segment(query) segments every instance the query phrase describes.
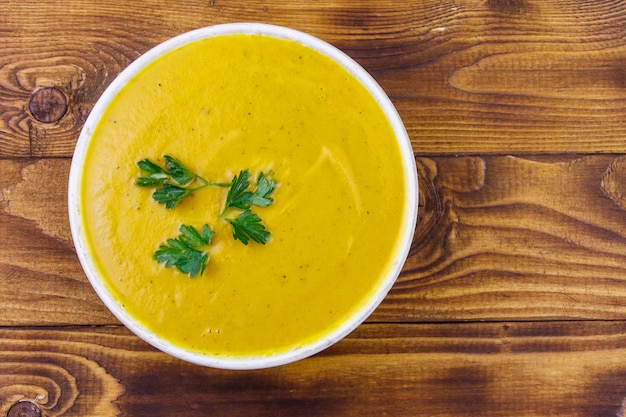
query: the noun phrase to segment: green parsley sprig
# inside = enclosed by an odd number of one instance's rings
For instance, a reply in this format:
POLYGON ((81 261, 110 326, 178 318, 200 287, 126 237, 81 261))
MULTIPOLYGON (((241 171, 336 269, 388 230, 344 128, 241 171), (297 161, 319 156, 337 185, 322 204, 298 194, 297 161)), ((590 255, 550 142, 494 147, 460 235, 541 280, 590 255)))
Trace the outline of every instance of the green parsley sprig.
POLYGON ((179 229, 180 233, 178 237, 172 239, 168 239, 166 244, 161 244, 158 250, 154 253, 153 258, 160 263, 165 263, 165 267, 176 267, 178 270, 192 278, 199 274, 203 274, 209 258, 208 249, 215 232, 211 230, 208 224, 205 224, 199 232, 195 227, 188 225, 181 225, 179 229))
POLYGON ((233 238, 236 240, 240 240, 244 245, 248 244, 249 238, 256 242, 264 245, 270 239, 270 232, 266 230, 265 226, 263 225, 260 217, 249 209, 234 218, 224 218, 231 226, 233 233, 233 238))
POLYGON ((230 224, 233 232, 233 236, 235 240, 240 240, 243 244, 247 245, 250 239, 260 244, 264 244, 270 239, 270 232, 266 230, 261 219, 257 214, 252 212, 251 206, 268 207, 274 200, 270 196, 276 188, 276 182, 272 171, 264 172, 259 173, 255 186, 251 190, 250 175, 250 171, 246 169, 235 175, 231 183, 220 218, 224 220, 230 224), (235 218, 232 214, 233 209, 239 209, 235 218))
MULTIPOLYGON (((198 190, 207 186, 228 187, 229 189, 219 218, 231 226, 233 238, 247 245, 250 240, 263 245, 269 241, 271 235, 258 215, 252 211, 253 206, 266 207, 274 202, 272 195, 277 186, 273 171, 260 172, 254 184, 250 181, 251 174, 249 169, 242 170, 228 183, 210 181, 193 172, 177 159, 169 155, 164 155, 165 164, 161 166, 148 159, 140 160, 137 164, 141 171, 141 176, 136 179, 135 184, 144 187, 155 187, 152 198, 169 209, 174 209, 185 197, 198 190)), ((209 225, 205 224, 200 231, 189 225, 180 225, 180 236, 168 239, 166 244, 161 244, 153 257, 158 263, 165 263, 165 267, 175 267, 192 278, 199 274, 203 274, 209 259, 208 250, 215 232, 211 230, 209 225)))
POLYGON ((144 175, 136 179, 135 184, 144 187, 157 187, 153 194, 153 199, 159 203, 164 204, 167 209, 174 209, 185 197, 198 190, 210 186, 228 187, 231 183, 225 183, 213 182, 206 179, 193 172, 177 159, 169 155, 164 155, 165 165, 166 166, 162 167, 146 158, 136 163, 144 175))

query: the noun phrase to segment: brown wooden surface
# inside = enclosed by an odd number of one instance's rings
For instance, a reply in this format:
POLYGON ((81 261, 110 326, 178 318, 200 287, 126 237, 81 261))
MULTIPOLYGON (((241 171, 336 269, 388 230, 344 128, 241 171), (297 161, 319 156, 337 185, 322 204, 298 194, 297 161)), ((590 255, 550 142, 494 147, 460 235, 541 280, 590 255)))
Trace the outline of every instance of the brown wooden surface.
POLYGON ((0 8, 0 417, 20 415, 20 400, 36 404, 43 416, 548 416, 626 416, 626 39, 626 2, 586 0, 319 1, 315 2, 192 0, 165 2, 155 0, 44 2, 5 0, 0 8), (96 297, 76 258, 67 221, 66 187, 71 157, 80 129, 97 98, 123 68, 157 43, 196 27, 238 21, 258 21, 289 26, 316 35, 344 50, 370 71, 385 89, 403 117, 414 148, 420 179, 420 213, 414 243, 401 277, 378 310, 350 336, 328 350, 301 362, 273 369, 239 372, 208 369, 185 363, 154 350, 121 326, 96 297))

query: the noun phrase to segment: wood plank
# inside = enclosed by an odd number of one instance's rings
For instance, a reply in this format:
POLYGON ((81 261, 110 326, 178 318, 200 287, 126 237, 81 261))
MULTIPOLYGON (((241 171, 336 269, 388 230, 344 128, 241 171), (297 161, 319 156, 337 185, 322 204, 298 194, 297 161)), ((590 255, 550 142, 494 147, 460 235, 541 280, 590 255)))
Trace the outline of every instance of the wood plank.
POLYGON ((201 26, 238 21, 258 21, 289 26, 314 34, 344 50, 372 73, 392 98, 405 122, 416 152, 422 155, 470 153, 619 153, 626 149, 625 84, 626 43, 621 30, 626 24, 626 6, 622 1, 492 0, 481 2, 462 0, 450 3, 436 1, 410 2, 320 1, 304 5, 275 0, 264 2, 252 0, 237 2, 186 0, 178 2, 176 9, 158 0, 138 0, 120 7, 118 0, 29 3, 7 0, 0 21, 0 157, 49 156, 71 156, 79 131, 95 101, 117 74, 142 53, 167 38, 201 26), (57 88, 68 101, 68 111, 58 122, 38 123, 27 108, 31 95, 44 86, 57 88))
POLYGON ((100 301, 86 279, 73 247, 67 213, 67 189, 70 160, 53 160, 21 161, 0 160, 0 209, 0 325, 96 324, 117 322, 100 301))
POLYGON ((120 327, 37 329, 0 329, 0 415, 18 401, 30 401, 38 405, 46 416, 190 416, 194 415, 271 416, 426 416, 624 416, 626 386, 620 383, 626 375, 626 322, 562 322, 557 323, 483 323, 420 325, 363 325, 347 338, 318 355, 291 365, 255 371, 227 371, 205 368, 183 362, 156 351, 120 327))
POLYGON ((468 319, 491 320, 527 320, 553 318, 581 318, 606 319, 626 317, 626 214, 623 196, 626 192, 623 172, 626 166, 624 157, 606 156, 530 159, 508 157, 472 157, 419 159, 421 201, 423 205, 411 255, 400 278, 375 316, 377 320, 397 321, 408 318, 419 321, 468 319))
MULTIPOLYGON (((412 250, 401 276, 387 298, 371 318, 370 322, 418 322, 479 320, 626 319, 626 174, 626 156, 602 155, 570 158, 462 157, 419 158, 420 193, 420 214, 412 250)), ((95 295, 81 269, 73 249, 66 212, 67 178, 70 162, 66 159, 40 159, 22 161, 0 160, 0 258, 0 325, 20 325, 117 324, 95 295)))

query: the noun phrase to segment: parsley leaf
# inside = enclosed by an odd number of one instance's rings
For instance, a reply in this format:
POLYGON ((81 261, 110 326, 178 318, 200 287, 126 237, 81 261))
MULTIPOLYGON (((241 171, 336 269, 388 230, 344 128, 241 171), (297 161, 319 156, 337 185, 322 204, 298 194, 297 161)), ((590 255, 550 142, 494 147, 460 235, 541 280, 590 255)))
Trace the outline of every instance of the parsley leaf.
POLYGON ((231 225, 234 239, 239 240, 246 245, 250 239, 261 244, 265 244, 269 239, 270 233, 262 223, 261 219, 257 214, 252 212, 251 205, 266 207, 274 201, 270 196, 276 187, 273 171, 263 172, 259 173, 254 189, 250 190, 250 171, 247 169, 242 171, 232 179, 230 188, 220 217, 231 225), (233 218, 229 213, 233 208, 243 211, 237 217, 233 218))
POLYGON ((235 176, 231 182, 222 214, 224 214, 229 208, 234 207, 243 210, 248 210, 252 204, 261 207, 265 207, 272 203, 273 199, 269 197, 274 190, 276 185, 272 171, 268 171, 267 173, 261 172, 258 177, 257 182, 253 191, 249 191, 250 183, 250 171, 247 169, 235 176))
POLYGON ((206 223, 202 228, 201 232, 192 226, 186 225, 181 225, 179 229, 181 233, 178 237, 167 239, 167 244, 161 244, 158 250, 154 253, 153 258, 160 263, 165 263, 165 267, 175 267, 181 272, 193 278, 198 274, 203 275, 209 257, 207 252, 199 249, 210 245, 214 233, 206 223))
POLYGON ((270 234, 262 223, 261 218, 255 213, 248 209, 235 218, 234 219, 226 218, 225 220, 231 225, 233 233, 233 238, 236 240, 240 240, 244 245, 248 245, 249 239, 261 244, 265 244, 269 240, 270 234))
POLYGON ((185 197, 193 191, 189 189, 168 183, 164 183, 162 187, 156 190, 153 194, 153 199, 161 204, 165 204, 166 208, 171 209, 175 208, 178 203, 185 197))
POLYGON ((249 201, 252 195, 252 193, 247 190, 250 185, 249 179, 250 175, 250 171, 246 169, 233 177, 226 199, 226 200, 222 214, 230 207, 235 207, 244 210, 249 208, 249 201))
POLYGON ((205 245, 209 245, 211 240, 215 233, 214 231, 211 231, 208 224, 205 224, 200 232, 192 226, 184 225, 180 225, 180 230, 182 238, 188 245, 193 246, 199 247, 205 245))
POLYGON ((144 159, 137 163, 138 167, 143 171, 145 176, 137 178, 136 184, 140 186, 149 187, 160 184, 164 182, 168 179, 167 173, 159 166, 155 164, 148 159, 144 159))
POLYGON ((274 190, 276 185, 276 183, 273 177, 274 175, 272 171, 269 171, 267 174, 263 172, 259 173, 257 180, 257 184, 254 190, 250 199, 250 203, 257 206, 263 207, 267 206, 273 202, 273 198, 269 197, 274 190))
POLYGON ((185 185, 189 183, 197 177, 197 176, 186 167, 177 159, 169 155, 165 155, 164 157, 166 161, 165 164, 168 169, 172 179, 176 182, 181 185, 185 185))

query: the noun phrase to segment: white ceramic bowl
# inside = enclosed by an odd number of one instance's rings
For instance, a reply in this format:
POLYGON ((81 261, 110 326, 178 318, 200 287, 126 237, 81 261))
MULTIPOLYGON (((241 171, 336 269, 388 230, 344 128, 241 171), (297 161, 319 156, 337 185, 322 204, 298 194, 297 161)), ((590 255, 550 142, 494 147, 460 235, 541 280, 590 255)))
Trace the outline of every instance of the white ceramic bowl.
POLYGON ((399 275, 408 255, 416 223, 417 214, 418 186, 413 150, 404 126, 395 108, 381 87, 362 67, 340 50, 317 38, 289 28, 257 23, 233 23, 202 28, 175 37, 153 48, 137 59, 116 78, 99 99, 90 114, 79 137, 72 162, 69 180, 69 217, 72 235, 79 259, 86 274, 95 291, 112 313, 135 334, 158 349, 186 361, 206 366, 227 369, 258 369, 287 364, 310 356, 321 351, 342 339, 363 322, 383 300, 399 275), (374 296, 366 303, 364 307, 330 334, 305 346, 285 353, 254 358, 227 358, 192 352, 176 346, 145 328, 126 312, 106 288, 89 252, 81 220, 80 188, 85 154, 93 132, 107 106, 124 85, 143 68, 166 53, 183 45, 205 38, 230 34, 260 34, 298 42, 332 58, 362 83, 377 101, 389 120, 400 146, 407 183, 406 192, 409 210, 400 238, 402 245, 392 269, 374 296))

